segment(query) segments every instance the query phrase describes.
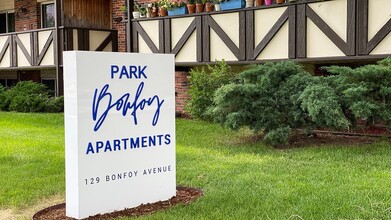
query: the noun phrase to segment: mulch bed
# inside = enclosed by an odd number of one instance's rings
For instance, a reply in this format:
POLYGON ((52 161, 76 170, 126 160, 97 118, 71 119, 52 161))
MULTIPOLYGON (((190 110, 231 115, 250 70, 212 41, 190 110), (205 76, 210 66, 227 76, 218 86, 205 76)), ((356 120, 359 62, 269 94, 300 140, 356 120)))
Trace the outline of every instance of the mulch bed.
MULTIPOLYGON (((143 215, 151 214, 161 210, 167 209, 172 206, 179 204, 187 205, 198 198, 204 194, 200 189, 191 188, 187 187, 177 187, 176 195, 170 199, 165 201, 161 201, 154 203, 143 204, 137 207, 114 212, 105 214, 101 214, 86 218, 88 220, 96 220, 111 219, 119 217, 135 217, 143 215)), ((66 217, 65 210, 66 203, 62 203, 42 210, 37 213, 33 216, 33 220, 73 220, 73 218, 66 217)))

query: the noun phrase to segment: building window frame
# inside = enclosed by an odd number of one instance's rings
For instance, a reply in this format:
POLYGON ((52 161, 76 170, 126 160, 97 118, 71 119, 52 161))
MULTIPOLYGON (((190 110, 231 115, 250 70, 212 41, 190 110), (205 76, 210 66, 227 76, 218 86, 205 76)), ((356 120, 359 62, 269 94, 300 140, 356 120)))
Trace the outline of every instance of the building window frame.
POLYGON ((56 92, 57 90, 57 80, 53 78, 41 78, 41 84, 43 84, 47 86, 49 86, 44 82, 47 81, 53 81, 54 83, 54 90, 51 90, 53 89, 48 87, 48 89, 53 93, 49 95, 53 96, 57 96, 56 92))
MULTIPOLYGON (((47 25, 46 16, 47 15, 46 12, 45 7, 47 7, 49 5, 53 5, 54 11, 55 9, 55 2, 53 1, 48 1, 46 2, 42 2, 40 7, 41 11, 41 28, 46 28, 55 27, 55 23, 54 22, 53 26, 48 27, 47 25)), ((55 16, 55 10, 54 13, 54 19, 56 19, 55 16)))
POLYGON ((12 9, 11 11, 0 11, 0 14, 5 15, 5 25, 6 23, 5 28, 6 26, 5 30, 4 34, 5 33, 15 32, 15 13, 12 9), (13 30, 10 30, 10 16, 13 16, 13 30))

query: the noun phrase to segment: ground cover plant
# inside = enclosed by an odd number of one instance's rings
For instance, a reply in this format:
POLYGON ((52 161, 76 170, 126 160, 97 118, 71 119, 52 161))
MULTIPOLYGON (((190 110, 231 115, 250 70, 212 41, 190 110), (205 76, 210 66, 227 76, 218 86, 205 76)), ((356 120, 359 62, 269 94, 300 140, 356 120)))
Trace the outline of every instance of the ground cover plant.
MULTIPOLYGON (((242 129, 237 132, 233 132, 216 124, 193 120, 177 119, 177 185, 194 187, 202 189, 206 195, 187 206, 180 205, 140 219, 391 219, 391 162, 391 144, 385 141, 373 144, 356 146, 340 145, 309 146, 304 148, 277 149, 263 145, 249 130, 242 129)), ((0 217, 3 210, 10 208, 22 212, 27 208, 33 206, 54 195, 64 196, 65 186, 64 161, 63 114, 28 114, 0 112, 0 217)))

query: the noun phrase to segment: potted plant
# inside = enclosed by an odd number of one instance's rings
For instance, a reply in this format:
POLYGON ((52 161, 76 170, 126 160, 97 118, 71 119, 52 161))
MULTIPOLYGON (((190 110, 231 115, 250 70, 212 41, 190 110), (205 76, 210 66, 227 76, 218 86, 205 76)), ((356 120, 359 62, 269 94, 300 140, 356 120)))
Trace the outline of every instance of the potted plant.
POLYGON ((158 3, 159 12, 158 13, 160 17, 163 17, 168 15, 168 12, 167 11, 170 6, 170 2, 169 4, 168 0, 159 0, 158 3))
POLYGON ((148 2, 147 9, 147 17, 157 17, 158 15, 158 3, 156 2, 150 2, 149 4, 148 2))
POLYGON ((139 8, 140 16, 140 18, 145 18, 147 14, 147 11, 146 7, 142 6, 139 8))
POLYGON ((204 5, 206 1, 207 0, 196 0, 196 11, 197 13, 201 13, 204 12, 204 5))
POLYGON ((279 4, 285 3, 285 0, 276 0, 276 3, 279 4))
POLYGON ((140 9, 141 5, 139 3, 135 2, 134 3, 134 11, 132 13, 134 19, 136 19, 140 18, 140 9))
POLYGON ((195 6, 196 0, 188 0, 187 7, 189 15, 190 14, 191 14, 195 13, 196 5, 195 6))
POLYGON ((263 0, 255 0, 255 5, 256 7, 259 6, 263 5, 263 0))
POLYGON ((265 2, 264 1, 265 5, 271 5, 272 4, 272 0, 264 0, 265 2))
POLYGON ((205 12, 212 12, 214 8, 214 6, 213 2, 212 2, 209 0, 207 2, 206 0, 205 7, 205 12))
POLYGON ((185 0, 169 0, 168 15, 174 15, 187 14, 187 9, 185 0))

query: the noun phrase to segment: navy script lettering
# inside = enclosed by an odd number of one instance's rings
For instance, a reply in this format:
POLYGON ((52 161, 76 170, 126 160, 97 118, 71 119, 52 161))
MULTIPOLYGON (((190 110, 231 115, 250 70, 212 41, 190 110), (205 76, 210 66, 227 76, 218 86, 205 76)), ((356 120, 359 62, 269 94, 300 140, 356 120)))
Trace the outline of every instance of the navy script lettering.
POLYGON ((155 126, 158 122, 161 108, 164 102, 164 99, 160 100, 158 94, 148 98, 140 98, 142 92, 144 87, 144 82, 141 82, 138 87, 133 99, 134 100, 128 100, 132 97, 130 93, 126 93, 119 98, 115 101, 113 101, 113 97, 109 91, 109 84, 104 85, 101 90, 95 89, 92 106, 92 118, 96 123, 94 127, 94 131, 98 131, 104 122, 109 113, 111 109, 115 108, 116 111, 122 111, 122 115, 125 116, 127 115, 128 111, 131 111, 131 115, 133 116, 134 125, 138 125, 137 114, 137 110, 143 111, 146 106, 151 106, 156 102, 156 108, 155 113, 152 120, 152 125, 155 126), (106 105, 102 103, 108 103, 106 105))

